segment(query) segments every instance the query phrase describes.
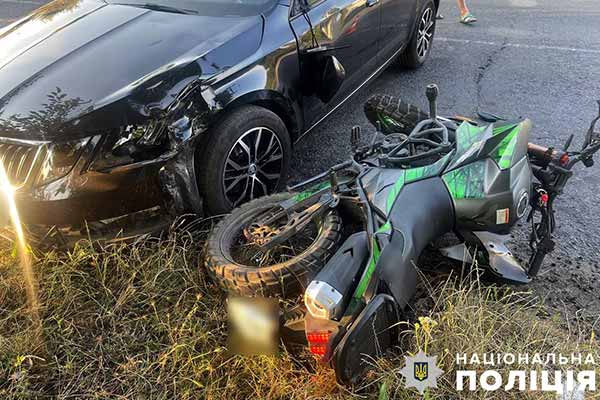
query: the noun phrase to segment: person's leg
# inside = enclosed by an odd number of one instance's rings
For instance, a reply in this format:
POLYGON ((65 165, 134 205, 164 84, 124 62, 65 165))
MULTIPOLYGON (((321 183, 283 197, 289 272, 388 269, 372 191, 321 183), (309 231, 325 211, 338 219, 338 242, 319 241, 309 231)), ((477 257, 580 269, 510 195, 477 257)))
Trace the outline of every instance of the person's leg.
POLYGON ((457 1, 461 16, 465 15, 469 13, 469 10, 466 4, 466 1, 464 0, 457 0, 457 1))
POLYGON ((460 12, 460 22, 465 24, 469 24, 477 21, 477 20, 470 12, 466 4, 466 0, 457 0, 458 5, 460 12))

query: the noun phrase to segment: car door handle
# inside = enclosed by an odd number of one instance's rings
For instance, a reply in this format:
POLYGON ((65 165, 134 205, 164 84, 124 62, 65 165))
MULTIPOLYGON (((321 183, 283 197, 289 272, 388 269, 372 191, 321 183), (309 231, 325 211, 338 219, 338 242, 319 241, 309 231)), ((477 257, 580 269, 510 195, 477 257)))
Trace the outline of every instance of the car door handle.
POLYGON ((367 0, 366 3, 366 7, 372 7, 379 3, 380 0, 367 0))

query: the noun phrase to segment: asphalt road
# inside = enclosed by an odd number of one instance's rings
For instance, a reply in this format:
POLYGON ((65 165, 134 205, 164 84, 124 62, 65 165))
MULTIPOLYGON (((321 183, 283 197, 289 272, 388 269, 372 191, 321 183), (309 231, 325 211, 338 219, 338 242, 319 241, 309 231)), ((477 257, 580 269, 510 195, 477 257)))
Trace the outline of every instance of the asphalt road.
MULTIPOLYGON (((400 96, 425 108, 424 88, 430 82, 440 86, 439 113, 445 115, 473 115, 478 108, 513 118, 530 118, 534 124, 532 140, 541 144, 561 146, 572 132, 580 140, 598 109, 595 100, 600 98, 600 3, 596 0, 576 0, 568 2, 557 0, 471 0, 471 10, 480 20, 475 26, 464 26, 458 22, 458 12, 454 0, 443 1, 440 11, 446 18, 438 22, 433 52, 426 65, 416 71, 404 71, 391 67, 357 95, 297 146, 294 164, 294 178, 307 176, 319 172, 335 161, 345 159, 349 153, 349 133, 352 125, 368 126, 361 107, 370 95, 377 92, 400 96)), ((597 264, 600 257, 600 166, 586 170, 580 167, 557 206, 559 249, 564 256, 582 256, 591 264, 597 264)))
MULTIPOLYGON (((352 125, 368 126, 362 111, 362 105, 371 93, 382 92, 400 97, 425 107, 424 87, 429 83, 437 83, 441 91, 439 110, 441 114, 472 115, 478 108, 513 118, 527 117, 534 121, 533 140, 541 144, 560 146, 572 132, 580 139, 597 110, 595 100, 600 98, 600 2, 596 0, 482 0, 472 1, 471 10, 480 20, 475 26, 465 26, 458 23, 458 11, 453 0, 442 1, 441 11, 445 19, 438 22, 433 52, 426 65, 417 71, 404 71, 391 67, 297 145, 291 179, 297 180, 322 171, 336 161, 345 159, 349 153, 349 132, 352 125)), ((590 265, 597 265, 600 254, 600 166, 590 169, 578 169, 558 207, 560 251, 564 256, 581 257, 590 265)), ((42 0, 0 0, 0 26, 5 25, 46 2, 42 0)))

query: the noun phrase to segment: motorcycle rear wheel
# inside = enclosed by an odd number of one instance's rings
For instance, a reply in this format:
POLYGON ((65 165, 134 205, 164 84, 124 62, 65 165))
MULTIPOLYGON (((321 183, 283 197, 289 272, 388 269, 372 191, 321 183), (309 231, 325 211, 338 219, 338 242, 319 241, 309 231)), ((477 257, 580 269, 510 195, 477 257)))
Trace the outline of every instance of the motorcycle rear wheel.
MULTIPOLYGON (((288 240, 266 253, 260 250, 255 237, 249 233, 253 228, 256 232, 256 227, 252 225, 258 217, 269 211, 275 212, 279 203, 292 197, 291 193, 281 193, 256 199, 236 209, 222 220, 212 231, 209 237, 206 262, 206 266, 210 276, 226 290, 231 293, 244 296, 256 296, 289 298, 302 292, 310 281, 336 251, 341 237, 341 222, 336 210, 330 210, 320 219, 311 221, 308 226, 288 240)), ((259 232, 269 234, 269 230, 277 227, 260 227, 259 232)))

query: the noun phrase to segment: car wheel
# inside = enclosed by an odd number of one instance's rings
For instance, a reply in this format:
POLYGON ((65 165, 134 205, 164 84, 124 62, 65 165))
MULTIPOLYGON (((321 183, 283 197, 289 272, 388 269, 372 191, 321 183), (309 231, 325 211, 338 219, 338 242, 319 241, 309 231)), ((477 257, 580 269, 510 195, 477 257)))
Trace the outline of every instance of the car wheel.
POLYGON ((213 215, 226 213, 245 202, 266 195, 274 193, 281 189, 285 184, 291 152, 291 142, 286 126, 276 114, 262 107, 248 105, 235 110, 210 129, 207 144, 199 149, 197 167, 198 184, 207 213, 213 215))
POLYGON ((406 68, 415 69, 423 65, 430 53, 432 48, 435 31, 436 21, 436 9, 433 1, 429 0, 424 2, 418 15, 415 29, 412 37, 404 52, 400 56, 399 61, 400 65, 406 68))

